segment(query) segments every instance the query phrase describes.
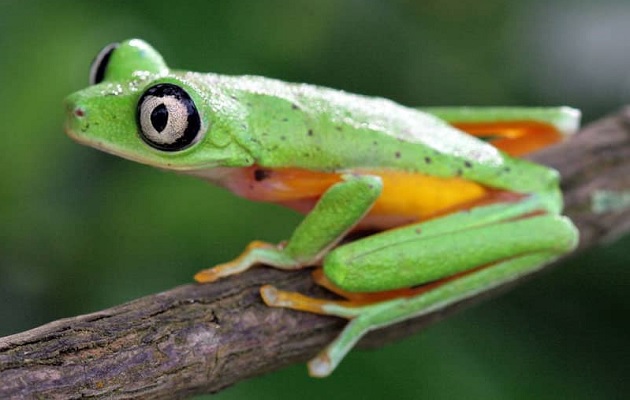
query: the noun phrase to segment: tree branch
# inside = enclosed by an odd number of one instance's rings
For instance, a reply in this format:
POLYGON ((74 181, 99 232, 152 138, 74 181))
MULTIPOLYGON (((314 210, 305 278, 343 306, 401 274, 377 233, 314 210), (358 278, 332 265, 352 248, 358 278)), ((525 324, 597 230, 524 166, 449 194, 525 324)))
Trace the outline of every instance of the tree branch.
MULTIPOLYGON (((323 297, 329 295, 313 284, 307 271, 281 272, 266 268, 258 268, 247 273, 209 285, 190 284, 91 314, 56 321, 32 330, 0 339, 0 398, 24 397, 71 398, 90 396, 113 398, 170 398, 217 391, 239 381, 309 359, 337 335, 345 322, 341 319, 267 307, 262 304, 258 291, 262 284, 271 283, 281 288, 323 297)), ((571 140, 534 155, 531 159, 558 169, 562 173, 567 212, 581 232, 580 248, 584 249, 630 231, 630 209, 598 214, 591 212, 592 193, 597 190, 628 190, 630 186, 630 106, 621 111, 588 126, 571 140)), ((493 290, 433 314, 386 328, 365 338, 361 345, 378 346, 418 331, 429 324, 497 291, 493 290)))

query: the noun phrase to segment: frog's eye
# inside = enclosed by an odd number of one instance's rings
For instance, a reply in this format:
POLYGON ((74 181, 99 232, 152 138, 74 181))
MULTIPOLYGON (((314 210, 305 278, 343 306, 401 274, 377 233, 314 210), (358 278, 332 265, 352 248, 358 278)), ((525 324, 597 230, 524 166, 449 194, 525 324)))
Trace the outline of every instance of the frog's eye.
POLYGON ((99 83, 103 81, 108 64, 112 54, 115 49, 119 47, 119 43, 110 43, 101 50, 94 59, 90 67, 89 81, 90 85, 94 85, 99 83))
POLYGON ((153 86, 146 90, 139 100, 137 108, 137 120, 140 130, 140 135, 143 140, 152 147, 164 151, 177 151, 185 149, 195 143, 201 135, 201 120, 197 109, 189 94, 179 86, 172 84, 165 83, 153 86))

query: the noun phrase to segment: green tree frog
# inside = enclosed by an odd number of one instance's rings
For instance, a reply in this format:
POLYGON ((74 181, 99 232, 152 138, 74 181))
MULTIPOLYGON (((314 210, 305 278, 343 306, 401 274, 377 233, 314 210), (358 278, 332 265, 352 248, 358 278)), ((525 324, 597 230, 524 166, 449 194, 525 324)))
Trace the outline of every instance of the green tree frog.
POLYGON ((279 245, 253 241, 236 260, 199 272, 195 277, 198 282, 211 282, 261 264, 288 270, 318 265, 314 280, 345 298, 338 301, 316 299, 266 286, 260 289, 265 304, 346 318, 350 322, 335 340, 308 364, 312 376, 328 376, 357 341, 368 331, 426 314, 536 270, 577 246, 578 232, 570 220, 561 215, 562 201, 557 171, 515 157, 551 144, 577 129, 580 112, 570 108, 409 108, 390 101, 306 84, 296 84, 255 76, 227 76, 170 69, 158 52, 142 40, 134 39, 106 46, 95 59, 90 71, 90 86, 66 98, 66 133, 77 141, 122 157, 163 169, 194 175, 222 186, 247 199, 278 203, 307 214, 288 240, 279 245), (339 244, 349 232, 360 229, 378 231, 361 239, 339 244))

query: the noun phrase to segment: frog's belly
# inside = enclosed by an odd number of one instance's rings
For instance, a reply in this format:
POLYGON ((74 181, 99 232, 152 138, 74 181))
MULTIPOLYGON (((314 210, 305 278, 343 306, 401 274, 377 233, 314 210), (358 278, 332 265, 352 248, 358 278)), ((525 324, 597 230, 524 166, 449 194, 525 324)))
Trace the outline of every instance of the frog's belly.
MULTIPOLYGON (((438 178, 418 173, 391 171, 364 170, 359 173, 380 176, 383 181, 383 192, 371 210, 361 223, 361 227, 380 228, 387 228, 429 218, 455 210, 465 208, 494 195, 497 191, 467 180, 455 177, 451 178, 438 178)), ((304 213, 309 212, 324 192, 332 185, 342 180, 341 174, 317 172, 293 168, 279 169, 264 169, 257 166, 232 170, 220 180, 221 184, 241 196, 253 200, 279 203, 304 213)))

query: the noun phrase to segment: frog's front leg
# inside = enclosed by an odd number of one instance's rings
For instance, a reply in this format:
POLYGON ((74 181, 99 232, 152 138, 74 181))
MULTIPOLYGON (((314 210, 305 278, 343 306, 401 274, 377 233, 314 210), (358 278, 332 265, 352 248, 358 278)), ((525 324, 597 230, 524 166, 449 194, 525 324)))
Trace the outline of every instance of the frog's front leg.
POLYGON ((344 237, 346 233, 356 225, 370 209, 382 191, 382 182, 379 177, 367 175, 346 175, 341 182, 335 184, 326 191, 313 209, 298 226, 285 246, 270 244, 258 241, 252 242, 241 255, 234 260, 199 272, 194 277, 199 283, 212 282, 223 277, 240 273, 257 264, 264 264, 281 269, 297 269, 318 263, 324 255, 344 237))

